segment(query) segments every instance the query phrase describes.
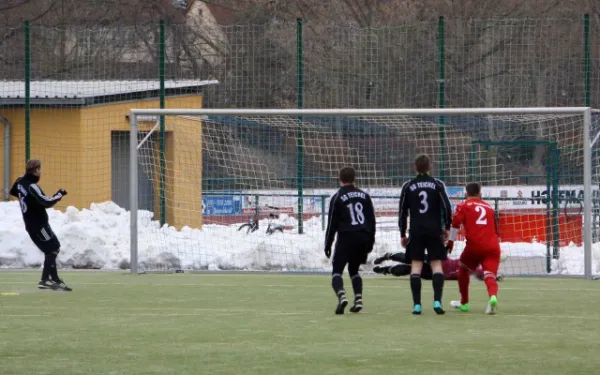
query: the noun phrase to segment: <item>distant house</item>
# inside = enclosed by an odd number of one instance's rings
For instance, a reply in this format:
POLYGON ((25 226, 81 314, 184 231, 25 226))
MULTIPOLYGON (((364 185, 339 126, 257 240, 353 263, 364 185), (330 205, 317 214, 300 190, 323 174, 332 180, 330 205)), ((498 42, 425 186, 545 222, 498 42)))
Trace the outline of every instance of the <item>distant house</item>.
MULTIPOLYGON (((59 188, 64 188, 70 193, 59 205, 59 209, 70 205, 80 208, 88 208, 94 202, 113 201, 125 209, 129 208, 129 112, 131 108, 159 108, 158 94, 159 81, 31 81, 31 100, 30 157, 41 159, 44 165, 42 185, 49 195, 59 188)), ((202 124, 200 118, 166 117, 165 161, 166 169, 164 197, 167 201, 166 220, 170 225, 200 226, 202 222, 201 212, 202 176, 202 124)), ((8 151, 10 175, 5 177, 11 182, 23 173, 25 162, 25 95, 23 81, 0 81, 0 119, 10 127, 9 150, 0 141, 0 165, 5 165, 5 151, 8 151)), ((140 208, 154 212, 154 218, 158 219, 160 210, 159 169, 160 161, 158 134, 154 133, 139 151, 139 168, 138 179, 140 208)), ((166 81, 166 108, 202 108, 202 92, 205 87, 219 83, 214 81, 166 81)), ((157 119, 141 119, 139 125, 142 136, 155 126, 157 119)))

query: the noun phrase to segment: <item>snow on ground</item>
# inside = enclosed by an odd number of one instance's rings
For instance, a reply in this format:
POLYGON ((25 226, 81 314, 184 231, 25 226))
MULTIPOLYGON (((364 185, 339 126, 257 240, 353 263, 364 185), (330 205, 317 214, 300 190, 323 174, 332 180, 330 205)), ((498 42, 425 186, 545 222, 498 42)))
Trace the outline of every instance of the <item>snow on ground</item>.
MULTIPOLYGON (((161 227, 149 211, 139 211, 139 259, 141 268, 149 270, 181 268, 190 269, 229 270, 233 269, 254 270, 329 270, 330 264, 323 254, 324 233, 321 218, 315 217, 305 222, 305 235, 296 234, 297 221, 293 218, 282 214, 278 223, 295 228, 282 233, 277 233, 270 236, 265 233, 267 222, 262 220, 258 231, 250 234, 237 230, 239 225, 205 225, 202 230, 185 227, 180 230, 167 226, 161 227)), ((129 247, 130 216, 128 212, 111 202, 92 204, 89 209, 79 210, 71 206, 64 211, 49 209, 50 222, 62 245, 58 259, 63 267, 116 269, 129 267, 130 252, 129 247)), ((43 261, 43 255, 35 246, 25 232, 18 202, 0 202, 0 267, 39 267, 43 261)), ((502 243, 504 268, 511 268, 511 259, 529 260, 531 269, 514 270, 514 273, 540 272, 545 266, 546 245, 542 243, 502 243)), ((383 218, 379 221, 375 248, 369 260, 386 252, 392 252, 400 250, 395 218, 383 218)), ((561 248, 561 258, 552 262, 553 273, 570 274, 584 274, 583 248, 575 246, 561 248)), ((593 250, 593 271, 600 274, 600 244, 595 244, 593 250)), ((458 257, 464 244, 458 243, 451 257, 458 257)), ((527 267, 528 261, 520 262, 527 267)))

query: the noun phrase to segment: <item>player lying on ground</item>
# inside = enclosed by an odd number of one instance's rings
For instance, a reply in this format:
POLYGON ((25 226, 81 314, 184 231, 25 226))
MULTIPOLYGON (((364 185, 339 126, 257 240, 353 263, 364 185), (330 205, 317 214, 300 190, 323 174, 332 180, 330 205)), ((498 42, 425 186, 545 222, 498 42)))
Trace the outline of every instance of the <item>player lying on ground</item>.
POLYGON ((496 279, 500 262, 501 252, 494 209, 481 199, 481 186, 477 183, 469 183, 466 187, 466 201, 458 205, 453 218, 451 232, 447 247, 449 252, 452 251, 460 226, 464 227, 466 242, 466 246, 460 257, 460 266, 458 274, 458 284, 461 297, 461 301, 452 301, 451 305, 465 312, 469 311, 469 273, 481 265, 484 273, 483 277, 488 291, 489 299, 485 312, 487 314, 495 314, 497 307, 498 285, 496 279))
POLYGON ((452 218, 452 208, 443 182, 430 176, 431 166, 429 157, 425 155, 419 155, 415 160, 415 170, 418 175, 413 179, 404 184, 401 191, 399 211, 399 225, 402 247, 407 249, 406 253, 407 261, 411 263, 410 285, 413 298, 413 314, 417 315, 421 314, 421 276, 426 249, 432 272, 432 283, 434 294, 433 310, 439 315, 446 313, 442 306, 442 299, 444 280, 442 261, 448 258, 444 243, 447 238, 452 218), (410 215, 410 221, 409 238, 406 237, 408 219, 410 215))
POLYGON ((47 197, 42 190, 37 184, 41 176, 41 161, 33 159, 28 161, 25 174, 17 179, 10 190, 10 194, 19 199, 21 209, 26 230, 34 243, 45 255, 41 280, 38 284, 38 289, 46 289, 68 291, 72 291, 59 277, 57 272, 56 261, 57 256, 60 250, 60 243, 50 226, 48 216, 46 209, 52 207, 62 199, 67 193, 64 189, 59 189, 53 197, 47 197))
MULTIPOLYGON (((401 252, 395 253, 387 253, 376 259, 373 263, 377 265, 389 260, 397 262, 400 264, 385 266, 377 266, 372 269, 376 273, 385 275, 390 274, 397 277, 409 275, 411 267, 406 262, 405 253, 401 252)), ((460 263, 458 259, 447 259, 442 262, 442 266, 445 280, 457 280, 457 276, 460 263)), ((432 276, 432 272, 431 267, 428 262, 424 262, 423 268, 421 272, 421 279, 431 280, 432 276)), ((484 278, 483 268, 477 267, 474 274, 476 278, 482 281, 484 278)), ((497 281, 501 281, 504 277, 499 274, 495 277, 497 281)))
POLYGON ((328 221, 325 242, 325 255, 330 259, 332 246, 337 232, 337 239, 332 264, 332 287, 338 299, 335 314, 344 314, 344 310, 348 303, 343 284, 342 274, 347 264, 354 293, 354 304, 349 311, 356 313, 362 310, 363 306, 362 296, 363 282, 359 272, 360 265, 366 263, 367 256, 373 249, 376 225, 374 209, 370 196, 354 186, 355 178, 355 170, 349 167, 340 169, 339 178, 341 188, 332 197, 330 201, 328 221))

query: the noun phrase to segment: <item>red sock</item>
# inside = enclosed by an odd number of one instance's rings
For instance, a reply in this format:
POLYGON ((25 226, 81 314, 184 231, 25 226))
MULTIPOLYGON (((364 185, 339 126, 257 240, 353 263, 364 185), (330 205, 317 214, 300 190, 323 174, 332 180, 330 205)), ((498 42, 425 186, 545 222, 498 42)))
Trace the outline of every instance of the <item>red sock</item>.
POLYGON ((496 295, 497 295, 498 291, 498 286, 495 275, 491 274, 487 274, 484 276, 484 280, 488 291, 489 297, 496 295))
POLYGON ((470 275, 468 271, 461 267, 459 267, 457 278, 458 280, 459 289, 461 296, 461 304, 465 304, 469 302, 469 289, 470 275))

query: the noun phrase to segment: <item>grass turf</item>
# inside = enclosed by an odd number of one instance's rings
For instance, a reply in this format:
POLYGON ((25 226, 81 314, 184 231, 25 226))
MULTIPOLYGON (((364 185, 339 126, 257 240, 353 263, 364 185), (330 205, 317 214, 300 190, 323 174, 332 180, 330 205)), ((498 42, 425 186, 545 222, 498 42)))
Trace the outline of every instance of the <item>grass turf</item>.
MULTIPOLYGON (((0 296, 0 374, 11 374, 350 374, 527 374, 592 374, 600 367, 600 358, 597 354, 600 301, 597 284, 589 281, 561 279, 507 279, 500 284, 499 315, 487 316, 482 313, 487 299, 483 282, 472 281, 471 313, 449 311, 443 316, 436 316, 430 307, 431 287, 425 280, 423 291, 424 316, 412 316, 410 291, 407 280, 389 277, 365 278, 365 310, 358 315, 334 316, 335 299, 327 276, 263 275, 139 275, 99 272, 64 272, 65 279, 76 291, 69 293, 36 290, 37 272, 0 272, 0 292, 19 292, 19 296, 0 296)), ((445 304, 458 295, 456 282, 446 282, 445 304)), ((346 276, 346 290, 352 290, 346 276)))

